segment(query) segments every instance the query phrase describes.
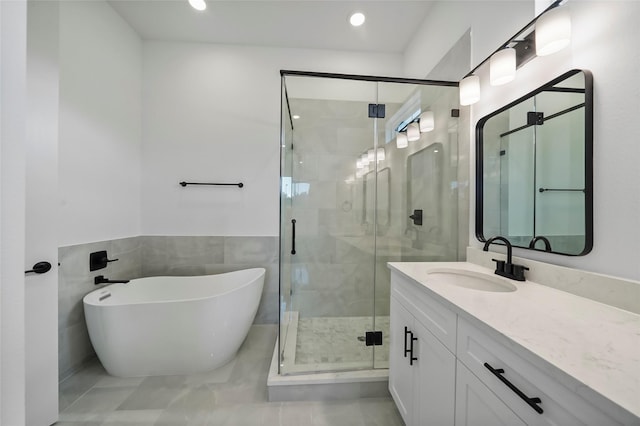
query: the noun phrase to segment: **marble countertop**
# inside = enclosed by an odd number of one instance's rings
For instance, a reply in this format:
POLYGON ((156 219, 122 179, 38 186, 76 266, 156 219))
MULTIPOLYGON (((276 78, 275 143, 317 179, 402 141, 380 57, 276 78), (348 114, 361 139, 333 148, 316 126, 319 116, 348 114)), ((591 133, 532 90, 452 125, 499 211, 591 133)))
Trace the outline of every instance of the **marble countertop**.
POLYGON ((466 262, 389 262, 390 268, 424 286, 428 293, 457 314, 480 323, 517 345, 528 360, 587 400, 594 401, 600 395, 617 406, 640 418, 640 315, 529 281, 522 282, 507 280, 518 288, 512 292, 489 292, 465 288, 443 283, 428 277, 429 271, 446 268, 458 268, 493 275, 493 270, 466 262))

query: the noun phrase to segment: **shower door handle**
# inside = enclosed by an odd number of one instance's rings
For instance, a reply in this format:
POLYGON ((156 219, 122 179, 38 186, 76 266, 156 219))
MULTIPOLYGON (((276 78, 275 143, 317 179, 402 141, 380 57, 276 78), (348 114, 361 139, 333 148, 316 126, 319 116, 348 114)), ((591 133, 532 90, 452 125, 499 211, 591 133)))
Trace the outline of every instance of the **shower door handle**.
POLYGON ((295 255, 296 254, 295 243, 295 235, 296 231, 295 230, 296 224, 296 220, 294 219, 291 220, 292 226, 292 244, 291 255, 295 255))

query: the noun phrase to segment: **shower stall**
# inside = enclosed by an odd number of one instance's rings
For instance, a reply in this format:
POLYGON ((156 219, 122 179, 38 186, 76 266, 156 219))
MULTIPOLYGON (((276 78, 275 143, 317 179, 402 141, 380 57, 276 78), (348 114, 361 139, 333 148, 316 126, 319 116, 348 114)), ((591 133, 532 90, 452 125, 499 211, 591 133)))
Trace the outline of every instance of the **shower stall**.
POLYGON ((458 88, 456 82, 417 80, 288 71, 282 71, 280 234, 280 324, 277 352, 280 375, 306 374, 388 368, 390 276, 386 263, 392 261, 457 261, 457 239, 458 88))

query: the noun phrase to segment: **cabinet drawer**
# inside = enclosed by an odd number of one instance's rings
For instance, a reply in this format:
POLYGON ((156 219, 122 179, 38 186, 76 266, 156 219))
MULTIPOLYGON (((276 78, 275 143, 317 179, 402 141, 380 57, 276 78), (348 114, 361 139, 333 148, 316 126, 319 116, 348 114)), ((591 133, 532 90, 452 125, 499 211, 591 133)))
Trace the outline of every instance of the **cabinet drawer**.
POLYGON ((457 315, 427 295, 424 288, 419 288, 416 283, 392 271, 391 280, 391 291, 392 295, 411 312, 416 319, 453 353, 455 353, 456 343, 456 329, 457 315))
POLYGON ((458 334, 457 355, 458 359, 521 418, 529 425, 555 425, 559 426, 578 425, 617 425, 621 424, 588 403, 573 392, 509 349, 460 317, 458 324, 458 334), (525 398, 539 398, 539 403, 532 401, 526 403, 525 398))

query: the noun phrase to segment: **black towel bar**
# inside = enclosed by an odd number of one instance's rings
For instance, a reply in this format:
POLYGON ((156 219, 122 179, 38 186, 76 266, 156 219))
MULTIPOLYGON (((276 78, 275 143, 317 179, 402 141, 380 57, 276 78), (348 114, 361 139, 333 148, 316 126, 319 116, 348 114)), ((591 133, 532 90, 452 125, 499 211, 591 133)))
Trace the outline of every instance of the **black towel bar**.
POLYGON ((200 185, 221 186, 236 186, 239 188, 243 188, 244 184, 242 182, 238 183, 212 183, 192 182, 187 182, 183 181, 178 183, 183 187, 185 187, 188 185, 200 185))

